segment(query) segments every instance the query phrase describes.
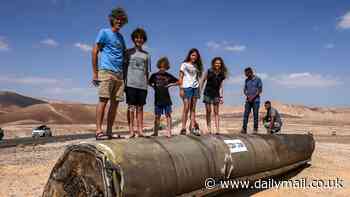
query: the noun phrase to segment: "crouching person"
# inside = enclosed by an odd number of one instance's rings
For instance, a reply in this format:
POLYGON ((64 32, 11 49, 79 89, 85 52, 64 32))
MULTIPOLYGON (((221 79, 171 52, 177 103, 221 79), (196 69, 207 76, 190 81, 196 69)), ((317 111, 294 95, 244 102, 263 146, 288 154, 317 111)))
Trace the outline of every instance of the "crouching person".
POLYGON ((264 105, 264 106, 266 110, 266 114, 263 119, 263 124, 266 129, 267 129, 267 133, 271 134, 276 133, 280 131, 282 126, 282 121, 281 117, 279 113, 276 109, 271 106, 271 102, 270 101, 266 101, 264 105))

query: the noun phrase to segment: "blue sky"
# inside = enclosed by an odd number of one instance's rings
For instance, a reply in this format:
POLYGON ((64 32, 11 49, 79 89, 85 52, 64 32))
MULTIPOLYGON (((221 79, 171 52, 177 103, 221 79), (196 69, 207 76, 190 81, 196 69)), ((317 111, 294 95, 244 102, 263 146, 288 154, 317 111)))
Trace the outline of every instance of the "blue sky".
MULTIPOLYGON (((223 0, 219 1, 199 0, 154 1, 138 0, 109 1, 105 0, 30 0, 26 1, 14 0, 11 1, 2 1, 0 8, 0 67, 0 90, 10 90, 32 96, 54 99, 95 103, 97 99, 96 90, 89 83, 92 75, 91 62, 91 47, 100 28, 110 27, 106 18, 113 7, 122 6, 128 11, 129 22, 121 31, 125 38, 128 46, 132 47, 130 33, 137 27, 145 27, 149 38, 146 49, 151 53, 154 72, 156 60, 161 56, 168 56, 172 65, 170 72, 178 76, 179 66, 190 48, 194 47, 200 50, 206 69, 214 56, 222 56, 229 67, 230 77, 225 83, 225 104, 241 104, 244 100, 242 94, 243 69, 252 64, 264 83, 263 100, 269 99, 289 103, 305 104, 315 106, 349 106, 350 64, 349 58, 350 44, 350 2, 346 0, 332 1, 328 0, 262 1, 257 0, 241 1, 223 0)), ((152 105, 153 91, 149 91, 148 106, 152 105)), ((173 96, 177 95, 177 88, 173 88, 173 96)), ((176 96, 174 102, 179 103, 176 96)))

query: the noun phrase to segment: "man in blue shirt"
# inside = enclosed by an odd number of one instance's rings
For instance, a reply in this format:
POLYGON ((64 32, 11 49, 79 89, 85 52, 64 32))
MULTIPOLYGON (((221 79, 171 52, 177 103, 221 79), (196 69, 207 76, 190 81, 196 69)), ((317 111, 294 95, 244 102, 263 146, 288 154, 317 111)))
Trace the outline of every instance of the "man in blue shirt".
POLYGON ((254 133, 257 133, 258 129, 260 99, 260 95, 262 92, 263 85, 261 80, 259 77, 255 76, 252 68, 250 67, 249 67, 245 69, 245 74, 246 78, 244 88, 244 94, 246 97, 245 108, 243 120, 243 127, 241 131, 241 133, 247 133, 247 126, 250 113, 253 108, 254 124, 254 133))
POLYGON ((115 8, 109 16, 111 28, 101 29, 96 39, 95 45, 92 52, 93 82, 94 85, 99 88, 98 92, 99 96, 99 100, 96 111, 96 140, 118 138, 121 136, 112 134, 112 128, 115 118, 119 102, 123 101, 124 85, 123 75, 124 59, 124 55, 126 47, 123 37, 118 31, 129 21, 125 12, 122 8, 115 8), (102 121, 103 123, 105 108, 109 100, 110 104, 107 116, 107 131, 105 135, 102 130, 102 121))

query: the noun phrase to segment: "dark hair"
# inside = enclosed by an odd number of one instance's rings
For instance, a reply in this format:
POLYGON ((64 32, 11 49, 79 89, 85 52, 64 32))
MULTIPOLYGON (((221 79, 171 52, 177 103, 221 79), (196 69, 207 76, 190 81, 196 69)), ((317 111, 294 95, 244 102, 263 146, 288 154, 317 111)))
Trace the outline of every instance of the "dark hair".
POLYGON ((244 69, 245 74, 246 73, 249 72, 253 73, 253 71, 252 67, 248 67, 244 69))
POLYGON ((244 71, 247 72, 252 72, 253 74, 253 69, 251 67, 247 67, 247 69, 246 67, 244 71))
POLYGON ((215 60, 216 62, 218 59, 221 63, 221 68, 220 72, 224 74, 225 78, 227 78, 228 74, 228 70, 226 64, 225 66, 224 60, 220 57, 214 57, 211 62, 212 69, 214 69, 215 60))
POLYGON ((122 25, 124 25, 128 23, 128 17, 124 9, 120 7, 113 9, 109 15, 109 17, 110 25, 113 26, 113 21, 120 17, 124 18, 123 19, 122 25))
POLYGON ((136 37, 140 37, 139 36, 143 38, 144 42, 148 41, 147 40, 147 35, 144 29, 140 28, 137 28, 132 32, 131 37, 133 42, 136 38, 136 37))
POLYGON ((166 69, 167 71, 170 67, 170 64, 168 58, 166 57, 161 57, 157 62, 157 68, 161 68, 159 67, 163 64, 166 65, 166 69))
POLYGON ((270 104, 271 106, 271 102, 269 100, 264 102, 266 103, 264 104, 270 104))
POLYGON ((203 66, 200 54, 198 49, 194 48, 192 48, 188 53, 188 54, 185 60, 183 61, 186 62, 190 62, 190 58, 191 54, 195 52, 195 54, 196 52, 198 57, 197 59, 195 63, 194 63, 197 68, 198 72, 198 75, 200 78, 203 72, 203 66))

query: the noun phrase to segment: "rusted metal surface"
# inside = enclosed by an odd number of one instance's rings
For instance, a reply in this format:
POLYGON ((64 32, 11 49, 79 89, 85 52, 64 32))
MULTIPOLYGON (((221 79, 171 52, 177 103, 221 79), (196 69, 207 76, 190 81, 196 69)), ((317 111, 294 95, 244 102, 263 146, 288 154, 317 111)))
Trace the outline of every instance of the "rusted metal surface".
POLYGON ((215 191, 201 190, 207 178, 213 178, 222 180, 242 178, 250 180, 276 175, 287 171, 309 161, 314 150, 315 144, 313 137, 309 135, 290 134, 290 135, 282 134, 278 135, 225 135, 196 137, 192 136, 177 136, 169 139, 161 137, 153 138, 141 138, 130 140, 113 140, 70 146, 56 164, 45 187, 43 197, 54 196, 142 196, 148 197, 165 196, 176 196, 191 192, 196 190, 202 192, 202 196, 215 191))

